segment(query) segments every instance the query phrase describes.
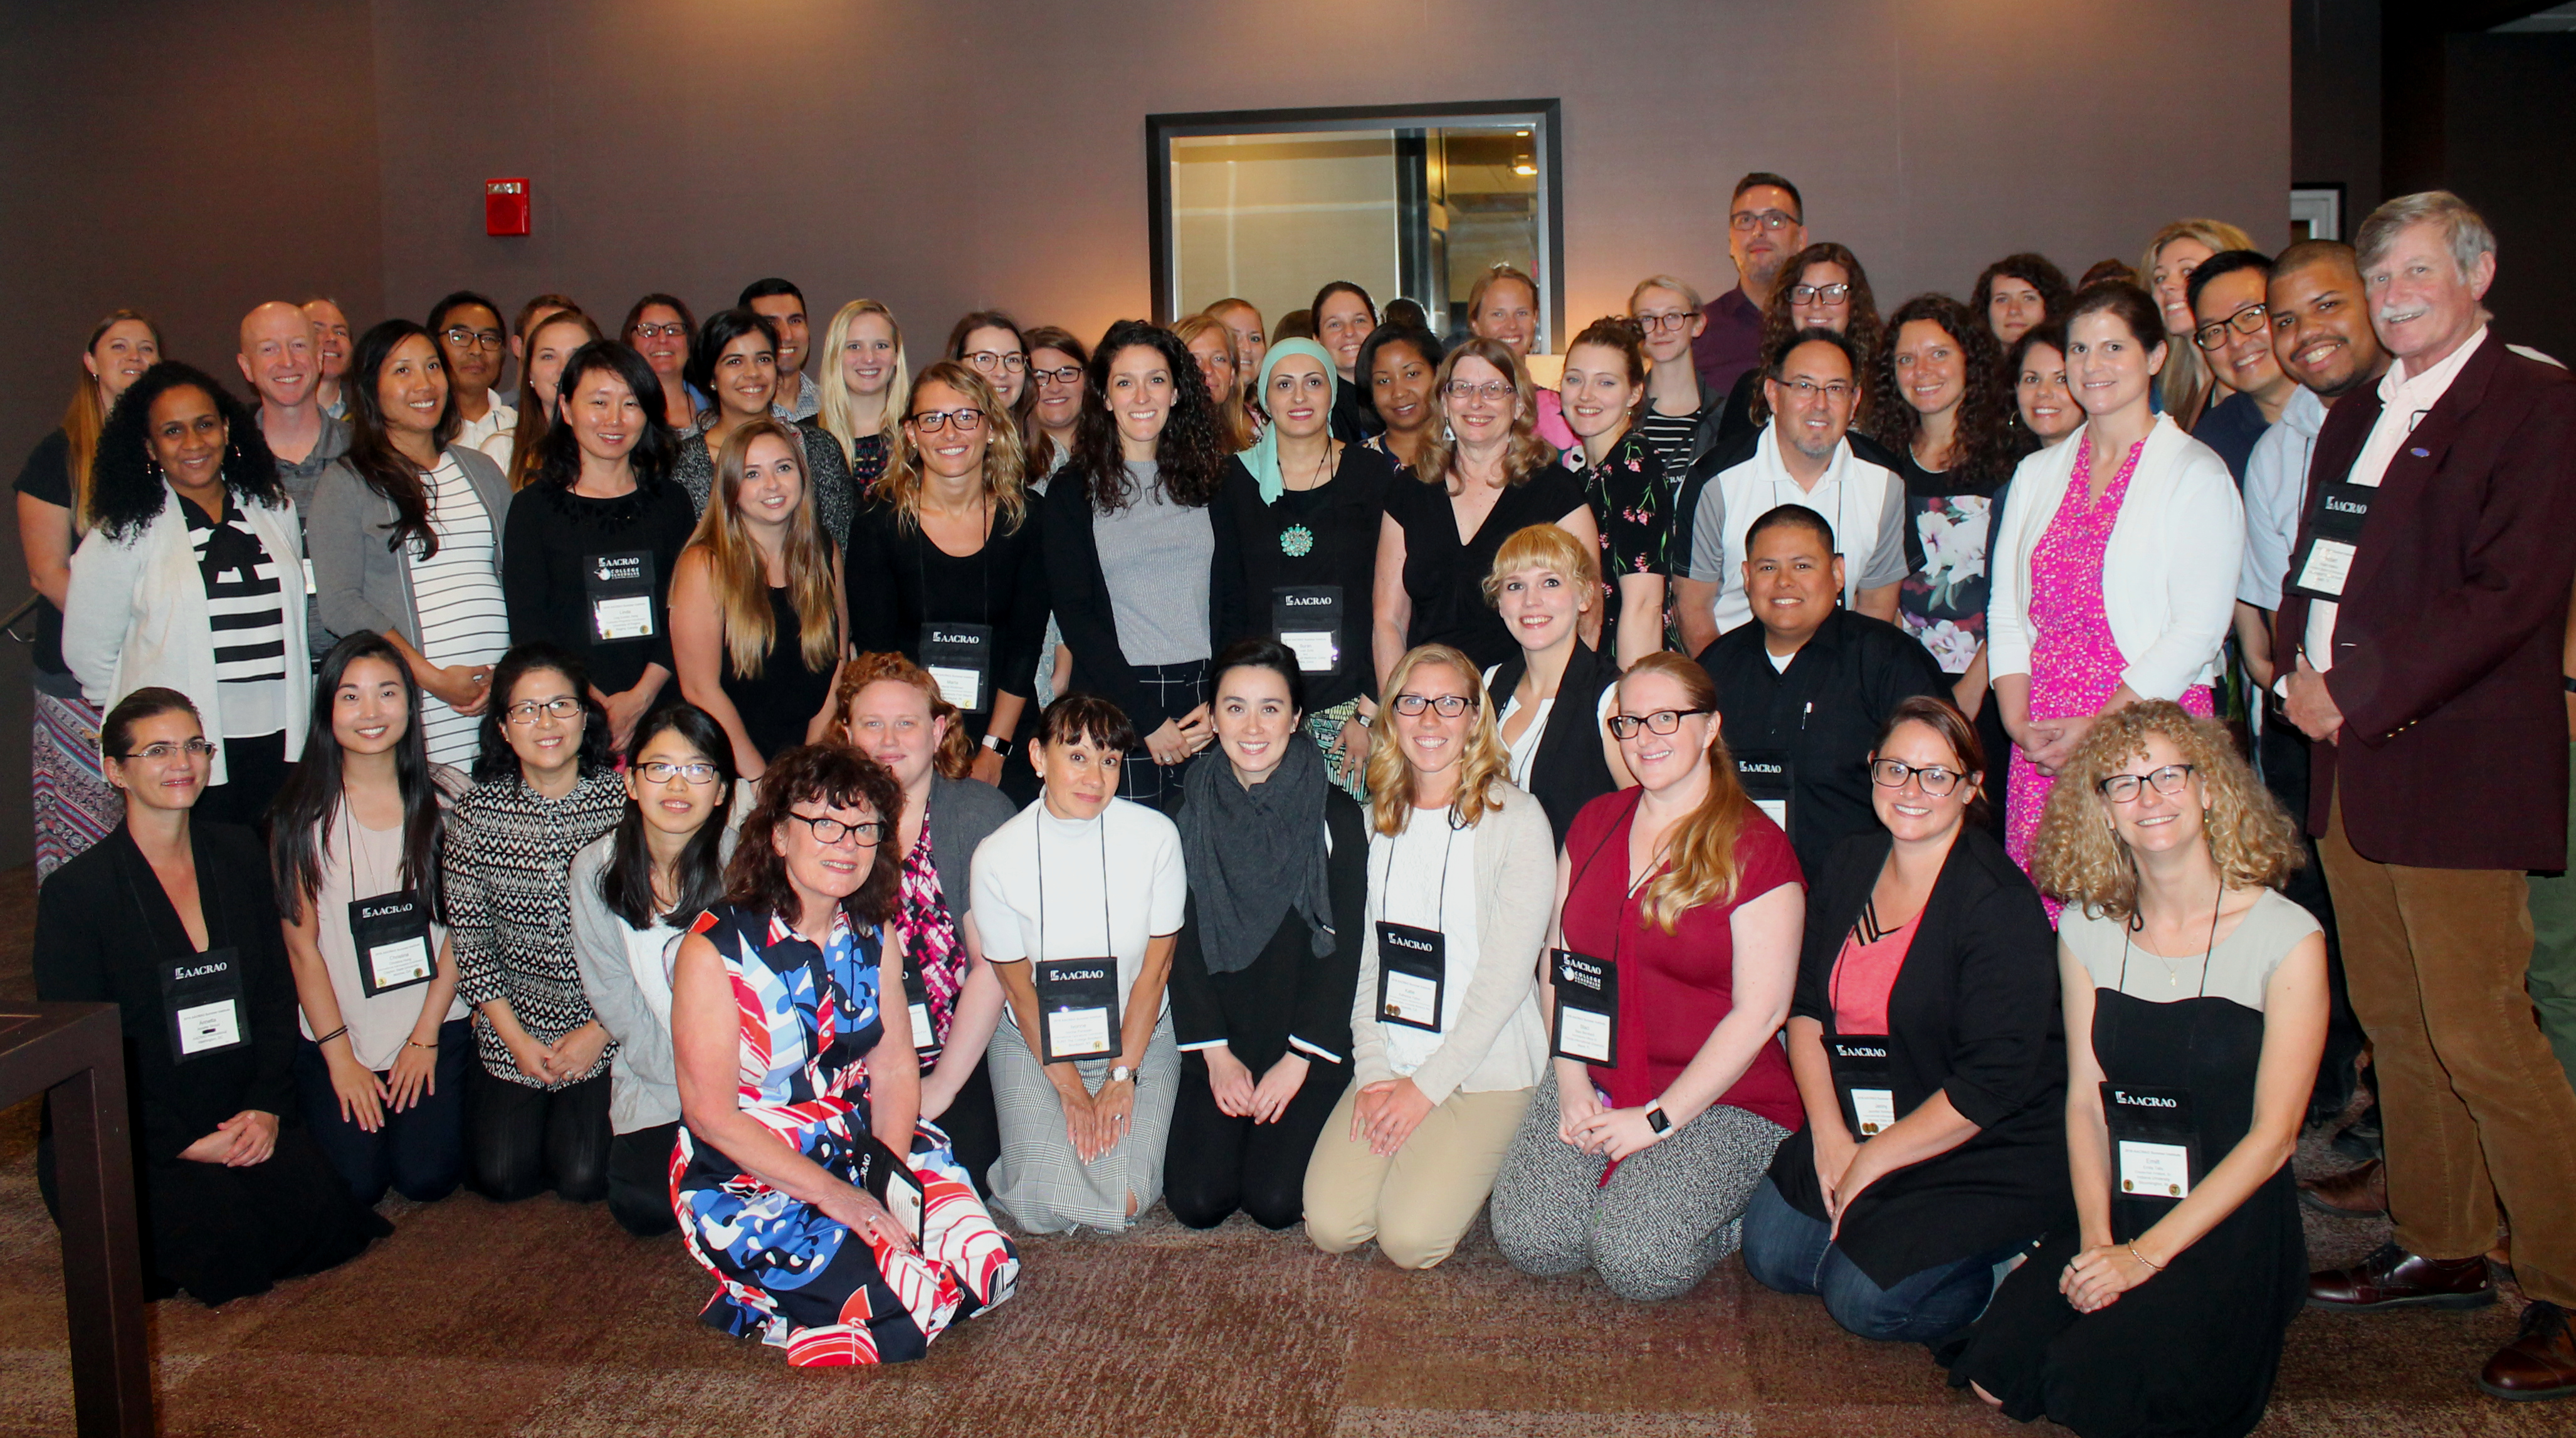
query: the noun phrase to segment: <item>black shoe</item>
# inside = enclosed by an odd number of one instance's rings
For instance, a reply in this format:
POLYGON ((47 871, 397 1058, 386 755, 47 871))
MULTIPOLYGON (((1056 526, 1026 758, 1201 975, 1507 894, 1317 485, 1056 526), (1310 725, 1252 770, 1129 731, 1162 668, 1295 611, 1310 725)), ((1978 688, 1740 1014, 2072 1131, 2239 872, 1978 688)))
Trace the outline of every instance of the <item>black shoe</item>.
POLYGON ((2379 1105, 2375 1102, 2331 1140, 2331 1147, 2338 1153, 2357 1161, 2368 1161, 2385 1157, 2379 1105))

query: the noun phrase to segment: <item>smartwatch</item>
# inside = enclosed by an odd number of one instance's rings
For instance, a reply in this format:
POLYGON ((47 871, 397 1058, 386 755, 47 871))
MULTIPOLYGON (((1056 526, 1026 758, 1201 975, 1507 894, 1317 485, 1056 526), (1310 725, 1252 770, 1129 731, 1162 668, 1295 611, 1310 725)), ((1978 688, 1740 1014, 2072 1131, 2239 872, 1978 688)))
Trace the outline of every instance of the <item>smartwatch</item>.
POLYGON ((1666 1133, 1672 1128, 1671 1122, 1659 1099, 1649 1103, 1644 1110, 1644 1116, 1651 1130, 1658 1135, 1666 1133))
POLYGON ((998 734, 988 733, 981 739, 981 747, 1007 758, 1013 751, 1014 746, 1010 740, 998 734))

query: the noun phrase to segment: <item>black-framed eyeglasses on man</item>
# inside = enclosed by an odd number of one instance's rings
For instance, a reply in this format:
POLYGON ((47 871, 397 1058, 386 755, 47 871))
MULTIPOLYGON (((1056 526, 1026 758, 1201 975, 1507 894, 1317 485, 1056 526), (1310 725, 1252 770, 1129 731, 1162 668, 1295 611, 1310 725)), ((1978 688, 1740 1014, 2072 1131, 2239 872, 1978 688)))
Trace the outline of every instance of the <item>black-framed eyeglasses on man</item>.
POLYGON ((2268 325, 2268 305, 2258 301, 2241 307, 2225 318, 2200 325, 2193 332, 2194 343, 2204 351, 2217 351, 2229 343, 2229 332, 2249 336, 2262 333, 2268 325))
POLYGON ((1730 225, 1735 231, 1749 233, 1757 227, 1776 233, 1801 223, 1797 217, 1779 209, 1768 209, 1761 211, 1736 211, 1730 217, 1730 225))

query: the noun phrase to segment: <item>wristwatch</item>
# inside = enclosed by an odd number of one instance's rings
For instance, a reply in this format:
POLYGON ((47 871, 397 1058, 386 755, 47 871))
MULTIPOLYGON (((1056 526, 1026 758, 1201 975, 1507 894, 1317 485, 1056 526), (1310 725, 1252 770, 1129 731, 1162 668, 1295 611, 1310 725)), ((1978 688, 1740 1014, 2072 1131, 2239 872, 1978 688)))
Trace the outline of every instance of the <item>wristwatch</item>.
POLYGON ((1132 1082, 1135 1077, 1135 1071, 1124 1063, 1113 1065, 1109 1073, 1110 1080, 1120 1082, 1132 1082))
POLYGON ((1651 1130, 1658 1135, 1668 1132, 1672 1125, 1662 1106, 1660 1099, 1648 1103, 1644 1111, 1644 1116, 1651 1130))
POLYGON ((987 733, 981 740, 982 747, 1004 757, 1008 757, 1013 751, 1013 745, 1010 740, 996 733, 987 733))

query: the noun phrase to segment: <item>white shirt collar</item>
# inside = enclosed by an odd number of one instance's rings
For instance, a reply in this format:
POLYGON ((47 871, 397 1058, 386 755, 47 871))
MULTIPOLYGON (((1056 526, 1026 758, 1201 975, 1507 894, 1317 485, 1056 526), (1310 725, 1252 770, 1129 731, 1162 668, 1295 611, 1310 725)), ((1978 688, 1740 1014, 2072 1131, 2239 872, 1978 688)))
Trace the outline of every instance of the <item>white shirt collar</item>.
POLYGON ((2488 326, 2481 324, 2471 336, 2440 362, 2421 372, 2401 374, 2409 368, 2403 359, 2393 363, 2379 384, 2378 393, 2384 405, 2391 409, 2402 407, 2414 411, 2427 410, 2437 403, 2489 334, 2488 326))
MULTIPOLYGON (((1786 465, 1778 415, 1764 426, 1757 448, 1756 461, 1763 479, 1787 484, 1793 488, 1799 488, 1798 480, 1786 465)), ((1853 452, 1847 432, 1838 442, 1827 464, 1826 471, 1817 481, 1813 489, 1800 489, 1801 496, 1811 496, 1842 482, 1853 452)))

